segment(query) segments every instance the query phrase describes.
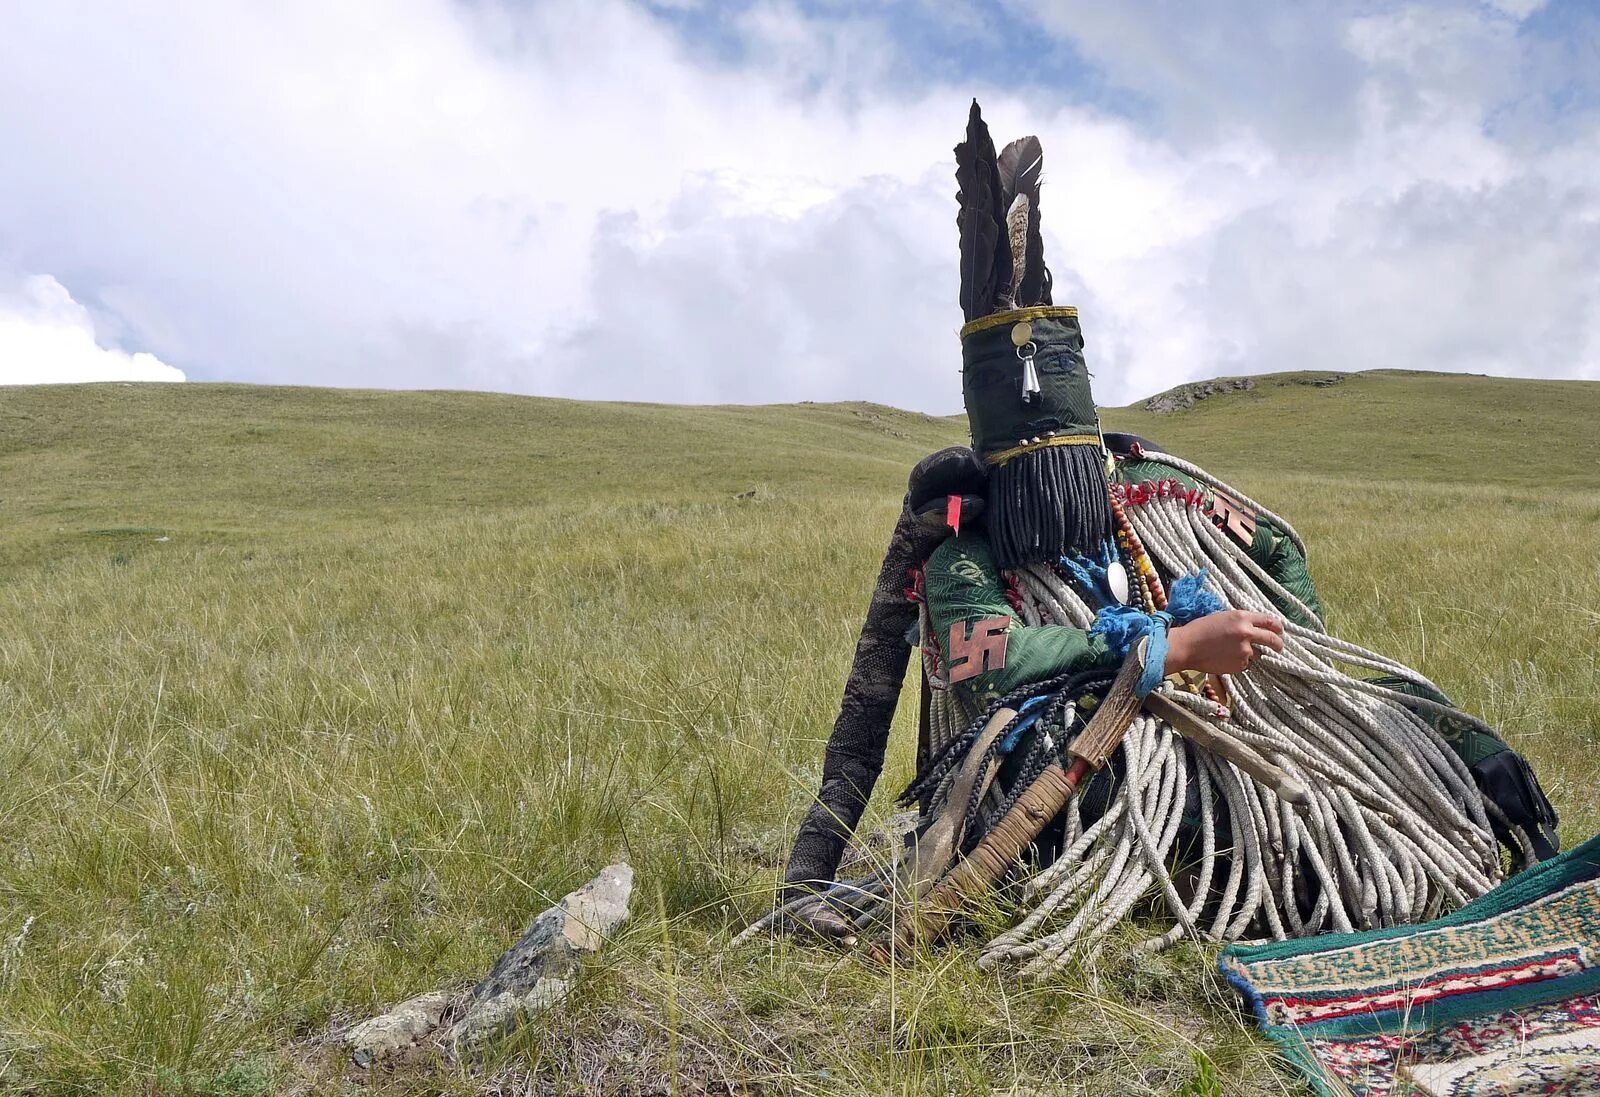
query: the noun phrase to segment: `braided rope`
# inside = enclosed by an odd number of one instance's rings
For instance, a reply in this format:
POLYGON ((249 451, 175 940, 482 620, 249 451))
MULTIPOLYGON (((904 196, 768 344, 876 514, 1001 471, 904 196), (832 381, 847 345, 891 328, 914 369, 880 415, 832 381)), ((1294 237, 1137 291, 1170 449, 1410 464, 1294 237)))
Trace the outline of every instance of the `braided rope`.
MULTIPOLYGON (((1340 666, 1378 671, 1443 695, 1427 678, 1403 664, 1314 628, 1288 623, 1282 653, 1267 652, 1245 673, 1224 678, 1231 713, 1229 732, 1306 786, 1310 801, 1297 809, 1230 762, 1193 746, 1162 720, 1143 713, 1131 725, 1119 750, 1118 775, 1102 814, 1086 821, 1081 794, 1066 807, 1060 853, 1042 869, 1019 868, 1024 911, 1016 924, 983 946, 980 968, 1021 961, 1023 974, 1041 974, 1095 954, 1116 924, 1141 909, 1171 923, 1136 947, 1159 951, 1186 937, 1226 941, 1264 935, 1275 939, 1414 922, 1488 891, 1501 877, 1501 851, 1472 775, 1423 715, 1444 716, 1475 728, 1488 726, 1454 707, 1350 676, 1340 666), (1191 778, 1199 793, 1198 854, 1174 877, 1191 778)), ((1318 618, 1213 524, 1190 493, 1155 490, 1122 501, 1129 528, 1162 573, 1171 576, 1206 570, 1206 586, 1229 607, 1275 613, 1274 599, 1318 618)), ((972 833, 1000 818, 1019 791, 1051 758, 1041 739, 1093 675, 1065 675, 1014 692, 967 720, 950 690, 934 690, 929 765, 903 796, 942 806, 953 774, 996 709, 1049 695, 1020 760, 1020 777, 1012 791, 991 790, 987 805, 967 804, 972 833)), ((1014 573, 1024 623, 1088 628, 1097 593, 1081 590, 1049 566, 1034 565, 1014 573)), ((906 901, 893 866, 825 891, 821 901, 850 905, 858 931, 882 927, 906 901)), ((1147 454, 1255 508, 1304 548, 1289 523, 1197 467, 1164 454, 1147 454)), ((1215 703, 1165 684, 1163 694, 1203 715, 1212 715, 1215 703)))

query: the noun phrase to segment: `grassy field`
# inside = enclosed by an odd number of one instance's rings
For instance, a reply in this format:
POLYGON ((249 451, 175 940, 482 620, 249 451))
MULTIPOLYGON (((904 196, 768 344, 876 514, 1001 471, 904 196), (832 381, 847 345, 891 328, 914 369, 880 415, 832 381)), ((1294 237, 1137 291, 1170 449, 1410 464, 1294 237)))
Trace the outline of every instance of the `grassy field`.
MULTIPOLYGON (((1247 1026, 1206 950, 1192 947, 1029 985, 979 972, 959 946, 886 970, 785 941, 727 953, 729 934, 764 907, 818 767, 861 615, 912 462, 964 436, 961 423, 866 405, 670 409, 467 394, 110 385, 0 390, 0 1090, 33 1093, 494 1092, 1303 1093, 1247 1026), (619 856, 637 868, 634 917, 560 1014, 528 1029, 484 1063, 409 1063, 374 1077, 349 1069, 321 1037, 411 993, 472 982, 541 907, 619 856)), ((1600 464, 1591 445, 1600 385, 1367 373, 1324 388, 1286 374, 1171 416, 1111 410, 1107 426, 1144 432, 1244 488, 1300 526, 1336 632, 1409 661, 1504 730, 1534 761, 1573 841, 1600 830, 1600 464)), ((907 704, 876 811, 911 774, 907 704)))

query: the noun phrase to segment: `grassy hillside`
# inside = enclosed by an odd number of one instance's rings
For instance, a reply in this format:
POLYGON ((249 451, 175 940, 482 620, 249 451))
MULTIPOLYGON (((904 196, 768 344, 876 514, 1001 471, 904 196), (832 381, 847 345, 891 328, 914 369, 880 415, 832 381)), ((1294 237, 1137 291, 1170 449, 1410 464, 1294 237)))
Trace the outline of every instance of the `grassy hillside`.
POLYGON ((1142 410, 1142 405, 1106 412, 1107 429, 1129 430, 1160 441, 1203 465, 1240 475, 1298 471, 1320 476, 1593 491, 1600 486, 1600 457, 1591 452, 1596 413, 1600 413, 1600 384, 1582 381, 1534 381, 1418 372, 1374 371, 1360 374, 1290 373, 1255 378, 1254 390, 1214 394, 1187 412, 1159 415, 1142 410))
MULTIPOLYGON (((388 1092, 633 1092, 989 1092, 1065 1079, 1092 1093, 1301 1092, 1276 1068, 1197 947, 1027 986, 978 972, 960 948, 885 972, 785 941, 726 955, 728 933, 762 908, 817 770, 859 620, 910 464, 931 449, 963 439, 961 423, 859 404, 727 409, 605 405, 472 394, 115 385, 0 390, 0 697, 0 1091, 213 1093, 332 1092, 364 1085, 318 1037, 403 996, 474 979, 540 907, 618 856, 639 870, 634 919, 563 1013, 481 1065, 412 1064, 380 1078, 388 1092)), ((1240 485, 1301 527, 1336 631, 1410 661, 1505 730, 1535 761, 1573 839, 1599 830, 1600 464, 1587 445, 1600 385, 1368 373, 1322 388, 1288 374, 1169 416, 1114 409, 1106 424, 1150 436, 1240 485)), ((877 806, 910 777, 907 710, 877 806)))

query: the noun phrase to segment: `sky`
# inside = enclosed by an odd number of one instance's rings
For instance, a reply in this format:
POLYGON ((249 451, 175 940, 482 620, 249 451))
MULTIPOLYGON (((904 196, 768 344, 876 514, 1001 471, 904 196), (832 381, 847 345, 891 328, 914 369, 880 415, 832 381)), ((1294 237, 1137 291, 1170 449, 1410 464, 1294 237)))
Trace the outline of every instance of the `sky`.
POLYGON ((1600 2, 1427 0, 1415 3, 1189 2, 711 0, 288 0, 268 5, 218 1, 0 3, 0 383, 166 380, 483 390, 556 396, 702 403, 868 400, 942 414, 961 409, 953 149, 976 96, 998 142, 1037 133, 1046 152, 1041 210, 1057 302, 1079 306, 1098 400, 1118 405, 1192 379, 1286 370, 1398 368, 1600 380, 1600 2))

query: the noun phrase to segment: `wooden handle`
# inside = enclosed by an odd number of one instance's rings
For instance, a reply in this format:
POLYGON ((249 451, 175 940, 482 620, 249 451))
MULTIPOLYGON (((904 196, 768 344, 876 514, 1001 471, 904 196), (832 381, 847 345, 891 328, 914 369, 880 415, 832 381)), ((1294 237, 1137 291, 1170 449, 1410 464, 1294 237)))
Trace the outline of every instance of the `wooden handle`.
POLYGON ((1136 652, 1126 659, 1114 683, 1086 727, 1075 740, 1070 751, 1076 756, 1069 770, 1052 764, 1027 788, 997 825, 927 893, 921 904, 902 921, 894 946, 901 950, 916 942, 937 939, 967 902, 988 890, 1008 872, 1049 822, 1066 805, 1085 776, 1103 764, 1120 743, 1140 707, 1134 688, 1143 669, 1136 652), (1088 747, 1080 752, 1079 743, 1087 740, 1088 747))
POLYGON ((1265 758, 1250 746, 1222 729, 1198 716, 1181 704, 1159 693, 1153 692, 1144 699, 1144 707, 1198 747, 1229 761, 1262 784, 1273 789, 1278 797, 1292 804, 1301 805, 1310 801, 1309 791, 1298 780, 1265 758))
POLYGON ((1088 769, 1096 771, 1102 767, 1120 745, 1141 703, 1134 690, 1143 670, 1142 644, 1126 657, 1115 681, 1084 729, 1070 744, 1069 753, 1086 763, 1088 769))

